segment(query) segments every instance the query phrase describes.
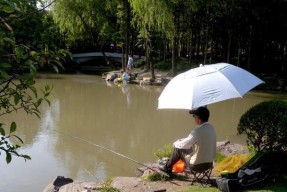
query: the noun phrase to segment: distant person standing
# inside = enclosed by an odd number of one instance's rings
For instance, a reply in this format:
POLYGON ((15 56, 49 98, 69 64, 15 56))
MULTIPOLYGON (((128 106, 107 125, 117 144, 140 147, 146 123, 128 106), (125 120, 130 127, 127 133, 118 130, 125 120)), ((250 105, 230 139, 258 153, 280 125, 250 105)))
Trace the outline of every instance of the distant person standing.
POLYGON ((133 59, 131 55, 129 55, 127 67, 127 71, 130 73, 131 73, 131 69, 133 65, 133 59))
POLYGON ((110 46, 111 51, 114 52, 115 50, 115 44, 113 43, 111 43, 110 46))

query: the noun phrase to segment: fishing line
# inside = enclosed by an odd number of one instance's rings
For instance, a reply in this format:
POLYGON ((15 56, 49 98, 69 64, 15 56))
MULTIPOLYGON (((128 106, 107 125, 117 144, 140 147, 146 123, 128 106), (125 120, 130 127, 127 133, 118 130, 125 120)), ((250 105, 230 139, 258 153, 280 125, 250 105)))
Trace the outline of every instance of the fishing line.
POLYGON ((79 137, 64 133, 60 132, 59 133, 81 141, 89 144, 100 148, 108 151, 112 153, 127 159, 142 166, 144 166, 144 167, 149 169, 166 177, 171 177, 168 174, 157 170, 138 161, 131 158, 122 154, 112 150, 101 145, 93 143, 89 141, 79 137))

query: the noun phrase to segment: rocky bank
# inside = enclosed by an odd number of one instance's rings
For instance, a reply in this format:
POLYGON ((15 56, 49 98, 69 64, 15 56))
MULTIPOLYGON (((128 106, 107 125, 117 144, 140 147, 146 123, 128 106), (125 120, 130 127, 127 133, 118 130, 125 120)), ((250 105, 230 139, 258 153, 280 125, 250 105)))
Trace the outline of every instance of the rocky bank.
MULTIPOLYGON (((139 176, 129 177, 122 177, 114 177, 112 180, 111 186, 123 192, 173 192, 187 188, 191 182, 191 178, 187 177, 186 179, 173 179, 169 181, 146 181, 143 177, 139 176)), ((58 177, 47 186, 43 191, 44 192, 92 192, 101 191, 99 190, 104 184, 104 182, 96 182, 90 181, 92 182, 82 181, 73 181, 72 179, 63 177, 58 177)), ((235 144, 228 141, 224 141, 220 142, 217 142, 217 151, 223 155, 228 156, 236 154, 247 154, 248 152, 247 148, 239 144, 235 144)), ((145 175, 150 173, 144 173, 145 175)), ((213 179, 215 179, 213 174, 213 179)))

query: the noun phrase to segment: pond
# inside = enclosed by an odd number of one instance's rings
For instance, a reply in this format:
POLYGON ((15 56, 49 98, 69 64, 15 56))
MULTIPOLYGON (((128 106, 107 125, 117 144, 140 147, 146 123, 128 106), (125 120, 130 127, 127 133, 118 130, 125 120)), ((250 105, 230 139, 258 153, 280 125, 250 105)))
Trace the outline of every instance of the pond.
MULTIPOLYGON (((37 87, 43 87, 47 84, 54 86, 50 97, 51 105, 43 104, 41 108, 41 119, 27 114, 22 111, 1 118, 1 122, 8 124, 13 121, 17 122, 17 133, 25 143, 19 152, 32 156, 32 160, 27 161, 14 157, 8 166, 5 161, 5 155, 1 154, 1 175, 0 189, 6 191, 19 191, 24 192, 41 191, 58 176, 63 176, 82 181, 100 181, 115 176, 135 176, 136 168, 142 166, 127 159, 114 154, 94 145, 99 145, 120 153, 142 163, 155 162, 154 151, 175 140, 186 136, 196 126, 191 115, 185 110, 157 110, 157 100, 163 88, 162 86, 116 85, 112 83, 107 84, 100 76, 78 74, 76 75, 41 75, 37 80, 37 87)), ((233 99, 207 106, 211 113, 210 122, 216 129, 218 141, 229 140, 236 143, 245 144, 246 137, 237 135, 237 125, 242 114, 251 107, 265 100, 276 98, 287 98, 285 95, 274 95, 256 92, 249 92, 243 98, 233 99)))

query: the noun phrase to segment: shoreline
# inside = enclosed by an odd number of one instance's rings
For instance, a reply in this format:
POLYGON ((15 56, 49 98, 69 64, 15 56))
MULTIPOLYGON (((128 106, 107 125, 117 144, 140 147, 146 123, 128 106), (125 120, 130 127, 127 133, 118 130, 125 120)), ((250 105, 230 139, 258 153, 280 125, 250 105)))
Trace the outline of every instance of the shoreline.
MULTIPOLYGON (((134 68, 132 71, 131 79, 128 83, 132 84, 145 85, 165 86, 173 77, 170 75, 170 71, 164 70, 155 69, 155 77, 154 81, 151 77, 151 72, 143 69, 138 68, 134 68)), ((267 93, 271 93, 269 94, 276 93, 276 94, 280 93, 284 94, 287 93, 287 78, 285 77, 281 77, 277 75, 271 75, 261 74, 264 83, 260 85, 251 90, 267 93)), ((106 72, 102 74, 102 79, 106 80, 111 77, 112 73, 117 73, 120 77, 120 72, 119 70, 117 71, 112 71, 106 72)))
MULTIPOLYGON (((112 187, 117 189, 122 192, 135 192, 133 191, 142 192, 153 192, 160 191, 173 192, 178 190, 182 190, 190 186, 190 179, 182 180, 177 179, 170 181, 165 181, 161 180, 157 181, 146 181, 144 178, 146 175, 151 173, 151 171, 147 170, 140 176, 136 176, 130 177, 119 176, 113 177, 109 184, 112 187)), ((48 184, 42 192, 54 192, 56 187, 58 190, 58 192, 87 192, 100 191, 99 189, 106 185, 106 181, 92 182, 94 181, 80 181, 74 180, 70 178, 60 177, 54 179, 55 180, 48 184)), ((249 152, 246 146, 240 144, 232 143, 229 141, 221 141, 217 143, 217 152, 225 156, 230 156, 236 154, 248 154, 249 152)))

